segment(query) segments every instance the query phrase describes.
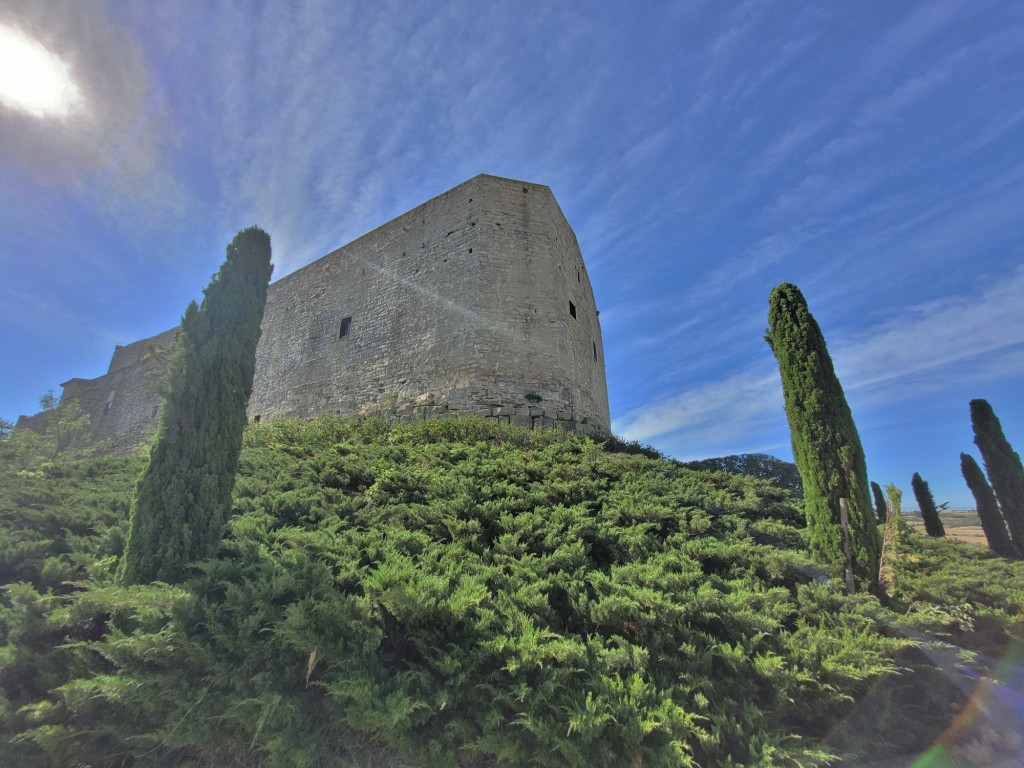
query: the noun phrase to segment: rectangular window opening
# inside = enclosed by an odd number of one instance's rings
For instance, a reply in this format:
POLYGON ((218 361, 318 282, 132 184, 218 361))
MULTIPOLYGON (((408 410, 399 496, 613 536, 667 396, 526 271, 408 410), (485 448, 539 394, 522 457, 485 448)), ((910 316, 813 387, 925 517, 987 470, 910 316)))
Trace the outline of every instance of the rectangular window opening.
POLYGON ((259 414, 254 416, 253 421, 255 423, 260 423, 261 419, 261 414, 260 416, 259 414))
POLYGON ((338 338, 340 339, 349 336, 352 318, 351 317, 347 317, 341 320, 338 338))
POLYGON ((572 317, 575 318, 577 317, 577 313, 575 304, 574 303, 570 301, 569 304, 569 310, 572 317))
POLYGON ((592 342, 593 348, 593 354, 594 360, 597 360, 597 357, 596 342, 592 342))

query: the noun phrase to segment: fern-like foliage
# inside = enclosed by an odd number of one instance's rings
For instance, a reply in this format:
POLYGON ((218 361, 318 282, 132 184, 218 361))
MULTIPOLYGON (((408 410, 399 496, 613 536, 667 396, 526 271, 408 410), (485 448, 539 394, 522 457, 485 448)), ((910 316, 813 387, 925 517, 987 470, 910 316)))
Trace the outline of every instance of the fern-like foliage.
MULTIPOLYGON (((0 546, 8 583, 0 601, 0 765, 487 766, 669 766, 808 765, 827 762, 839 751, 860 754, 894 745, 908 752, 926 745, 947 725, 951 696, 914 730, 898 714, 910 701, 929 706, 929 692, 897 668, 926 668, 927 660, 906 658, 918 645, 893 628, 894 616, 871 595, 849 596, 817 577, 790 493, 754 478, 696 471, 640 454, 609 452, 590 440, 466 419, 409 423, 321 419, 251 425, 245 435, 229 528, 216 557, 199 562, 181 585, 123 586, 114 576, 123 546, 134 459, 90 461, 38 476, 0 475, 0 546), (880 697, 875 720, 852 729, 856 702, 869 692, 880 697)), ((976 609, 997 645, 1013 637, 1020 621, 1007 570, 990 609, 976 609)), ((903 578, 897 600, 942 602, 944 594, 923 575, 903 578)), ((958 603, 981 604, 995 587, 980 577, 988 559, 952 592, 958 603)), ((944 542, 924 542, 912 556, 940 559, 950 580, 959 571, 944 542)))

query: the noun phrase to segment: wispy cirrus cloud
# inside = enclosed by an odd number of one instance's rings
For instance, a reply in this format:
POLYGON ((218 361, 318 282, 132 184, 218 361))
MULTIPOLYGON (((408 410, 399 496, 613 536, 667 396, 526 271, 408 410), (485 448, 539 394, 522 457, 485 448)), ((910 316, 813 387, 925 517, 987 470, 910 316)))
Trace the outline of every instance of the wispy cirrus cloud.
POLYGON ((840 378, 848 388, 871 391, 873 399, 888 402, 921 395, 921 377, 933 377, 932 389, 950 385, 953 381, 990 380, 992 376, 1011 377, 1024 374, 1024 300, 1024 266, 1019 266, 1007 275, 987 276, 973 292, 908 306, 895 317, 853 337, 837 340, 835 359, 840 378), (913 386, 902 386, 906 382, 913 382, 913 386))
MULTIPOLYGON (((567 177, 571 187, 584 187, 588 176, 565 174, 569 164, 552 162, 551 157, 575 153, 573 142, 592 129, 594 111, 608 108, 601 98, 603 78, 610 76, 584 37, 593 32, 585 22, 569 25, 558 8, 541 8, 526 24, 566 28, 561 58, 555 58, 528 35, 510 35, 514 13, 497 5, 467 15, 454 3, 416 12, 391 2, 357 14, 308 12, 309 6, 267 6, 255 20, 245 6, 220 6, 207 22, 227 35, 236 27, 250 31, 244 45, 209 51, 219 87, 210 119, 216 175, 221 185, 225 219, 256 218, 273 233, 280 275, 303 264, 451 186, 481 172, 514 175, 555 185, 567 177)), ((666 134, 655 129, 630 146, 632 163, 647 161, 664 143, 666 134)))
POLYGON ((778 419, 782 406, 781 386, 776 370, 755 368, 745 370, 726 378, 633 410, 613 421, 613 430, 625 439, 645 441, 660 437, 659 444, 671 442, 676 445, 708 446, 712 444, 743 443, 767 424, 778 419))
POLYGON ((967 5, 963 0, 937 0, 933 2, 923 3, 913 9, 897 24, 892 27, 873 45, 864 50, 859 75, 851 82, 869 87, 890 73, 901 71, 903 62, 915 54, 932 38, 941 31, 963 18, 963 12, 967 5))

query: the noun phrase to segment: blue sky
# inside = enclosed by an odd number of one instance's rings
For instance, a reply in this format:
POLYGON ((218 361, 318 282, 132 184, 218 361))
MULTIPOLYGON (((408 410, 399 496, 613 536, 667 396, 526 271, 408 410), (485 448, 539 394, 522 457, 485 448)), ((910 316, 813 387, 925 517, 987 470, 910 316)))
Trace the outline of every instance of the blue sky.
POLYGON ((480 172, 549 184, 579 238, 601 313, 614 430, 684 459, 751 451, 792 457, 775 360, 763 340, 770 287, 785 280, 799 284, 825 334, 863 439, 871 479, 908 488, 914 470, 931 483, 937 501, 974 506, 959 473, 959 451, 973 451, 967 401, 989 399, 1015 447, 1024 448, 1024 8, 1020 2, 514 2, 126 2, 13 0, 0 9, 0 30, 19 28, 62 59, 77 91, 73 109, 63 116, 39 117, 0 103, 0 358, 4 359, 0 416, 34 411, 37 396, 71 378, 105 373, 113 347, 171 327, 217 268, 233 232, 255 222, 272 233, 277 278, 480 172))

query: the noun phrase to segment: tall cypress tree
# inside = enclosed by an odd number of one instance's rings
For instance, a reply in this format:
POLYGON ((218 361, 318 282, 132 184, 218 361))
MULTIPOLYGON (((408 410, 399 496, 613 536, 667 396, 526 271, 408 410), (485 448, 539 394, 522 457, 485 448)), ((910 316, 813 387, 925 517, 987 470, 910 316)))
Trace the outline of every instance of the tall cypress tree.
POLYGON ((915 472, 912 477, 912 488, 921 513, 927 535, 933 537, 941 537, 945 535, 944 528, 935 504, 934 499, 927 482, 923 480, 919 474, 915 472))
POLYGON ((995 553, 1007 558, 1017 558, 1022 555, 1010 538, 996 498, 981 469, 973 457, 965 453, 961 453, 961 468, 963 476, 976 501, 976 510, 990 548, 995 553))
POLYGON ((872 481, 870 484, 872 491, 874 500, 876 517, 880 523, 885 523, 887 519, 887 510, 886 501, 882 490, 880 486, 877 482, 872 481))
POLYGON ((255 354, 272 266, 269 235, 254 226, 239 232, 227 248, 227 258, 205 291, 201 306, 191 302, 183 316, 168 374, 167 393, 149 463, 139 480, 131 513, 129 537, 124 559, 123 581, 130 584, 159 580, 175 583, 184 577, 188 563, 215 555, 231 508, 231 496, 255 368, 255 354))
POLYGON ((988 478, 1009 532, 1012 541, 1019 550, 1024 551, 1024 467, 1018 454, 1014 452, 1009 442, 1005 437, 999 421, 989 403, 981 399, 969 401, 976 444, 981 452, 988 478))
POLYGON ((842 572, 845 563, 839 499, 847 499, 854 575, 868 586, 876 584, 881 544, 869 494, 865 457, 853 419, 819 327, 810 312, 803 296, 794 284, 783 283, 771 290, 769 302, 769 325, 765 338, 778 360, 794 456, 804 484, 805 509, 812 548, 829 564, 835 574, 842 572))

